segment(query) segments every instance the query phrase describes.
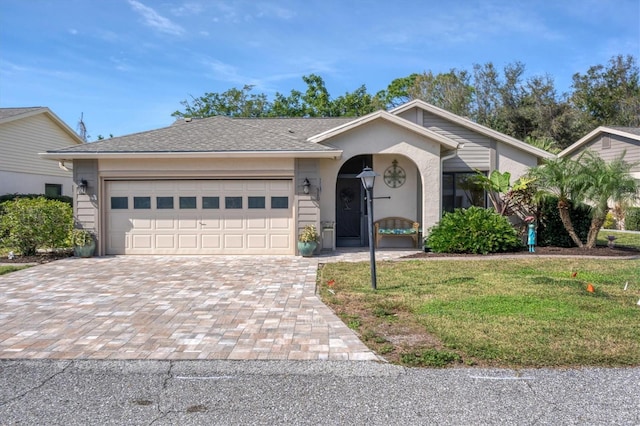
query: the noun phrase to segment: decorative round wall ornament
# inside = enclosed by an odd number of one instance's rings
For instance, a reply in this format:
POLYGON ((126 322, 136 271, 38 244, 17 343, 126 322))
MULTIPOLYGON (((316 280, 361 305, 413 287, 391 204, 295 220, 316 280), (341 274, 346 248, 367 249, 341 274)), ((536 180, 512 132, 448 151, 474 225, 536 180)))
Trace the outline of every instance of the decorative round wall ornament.
POLYGON ((396 159, 394 159, 391 166, 386 169, 383 175, 383 178, 386 185, 392 188, 396 188, 401 187, 405 183, 406 179, 406 173, 402 167, 398 166, 398 163, 396 159))

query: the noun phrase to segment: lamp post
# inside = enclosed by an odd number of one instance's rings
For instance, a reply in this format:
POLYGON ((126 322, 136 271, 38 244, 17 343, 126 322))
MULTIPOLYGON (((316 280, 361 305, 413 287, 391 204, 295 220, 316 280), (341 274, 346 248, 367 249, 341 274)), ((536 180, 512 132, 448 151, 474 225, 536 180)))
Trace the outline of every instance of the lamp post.
POLYGON ((356 176, 361 179, 363 186, 366 191, 366 196, 368 208, 368 224, 369 244, 370 252, 371 274, 371 286, 375 291, 377 287, 376 280, 375 248, 374 245, 373 220, 373 199, 371 193, 374 185, 375 179, 379 174, 375 172, 369 167, 365 167, 361 173, 356 176))

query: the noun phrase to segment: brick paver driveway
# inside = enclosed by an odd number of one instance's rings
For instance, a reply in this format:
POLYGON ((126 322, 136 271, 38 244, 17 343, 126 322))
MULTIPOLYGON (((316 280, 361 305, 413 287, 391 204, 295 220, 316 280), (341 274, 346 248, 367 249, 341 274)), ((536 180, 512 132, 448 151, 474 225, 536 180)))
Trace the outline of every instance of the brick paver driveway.
POLYGON ((378 358, 314 295, 318 259, 287 256, 214 256, 210 257, 124 256, 87 259, 71 258, 0 276, 0 358, 10 359, 287 359, 374 360, 378 358))

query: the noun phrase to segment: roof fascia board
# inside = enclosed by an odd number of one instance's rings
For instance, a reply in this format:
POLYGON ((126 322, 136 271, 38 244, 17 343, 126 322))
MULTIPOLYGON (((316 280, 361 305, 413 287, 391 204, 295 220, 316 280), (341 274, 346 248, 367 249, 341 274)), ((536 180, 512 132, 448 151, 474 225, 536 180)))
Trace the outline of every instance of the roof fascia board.
POLYGON ((457 149, 459 144, 451 139, 397 116, 381 110, 358 118, 352 121, 309 138, 308 141, 315 143, 320 143, 325 141, 338 135, 376 120, 379 119, 385 120, 425 137, 435 140, 441 144, 451 149, 457 149))
POLYGON ((43 158, 52 160, 65 161, 80 159, 164 159, 168 158, 177 159, 212 158, 212 159, 221 158, 314 158, 337 159, 341 157, 343 152, 342 150, 335 150, 331 151, 246 151, 240 152, 236 151, 222 152, 96 152, 59 152, 51 151, 37 154, 43 158))
POLYGON ((559 153, 557 157, 563 157, 568 155, 577 150, 582 146, 586 144, 597 136, 603 133, 608 133, 636 140, 640 140, 640 135, 629 133, 621 130, 608 127, 604 126, 600 126, 559 153))
POLYGON ((484 126, 440 108, 420 100, 414 100, 388 111, 394 115, 399 114, 415 107, 420 108, 448 120, 491 138, 505 143, 542 158, 553 158, 557 157, 553 154, 509 136, 484 126))

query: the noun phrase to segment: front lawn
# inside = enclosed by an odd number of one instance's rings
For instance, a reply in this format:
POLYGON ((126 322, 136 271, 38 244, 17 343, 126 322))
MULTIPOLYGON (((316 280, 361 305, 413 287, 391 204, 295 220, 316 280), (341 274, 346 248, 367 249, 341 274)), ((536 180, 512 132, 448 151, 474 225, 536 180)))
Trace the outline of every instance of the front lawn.
POLYGON ((19 266, 8 265, 6 266, 0 265, 0 275, 2 275, 6 274, 30 267, 32 265, 17 265, 19 266))
POLYGON ((456 364, 508 367, 604 366, 640 366, 640 306, 636 305, 640 297, 640 260, 551 259, 547 258, 472 260, 466 258, 455 260, 418 260, 394 262, 377 262, 378 291, 370 289, 369 262, 325 264, 318 273, 318 287, 321 298, 355 331, 368 346, 391 362, 419 366, 436 366, 456 364), (586 291, 589 284, 593 286, 594 292, 586 291))

